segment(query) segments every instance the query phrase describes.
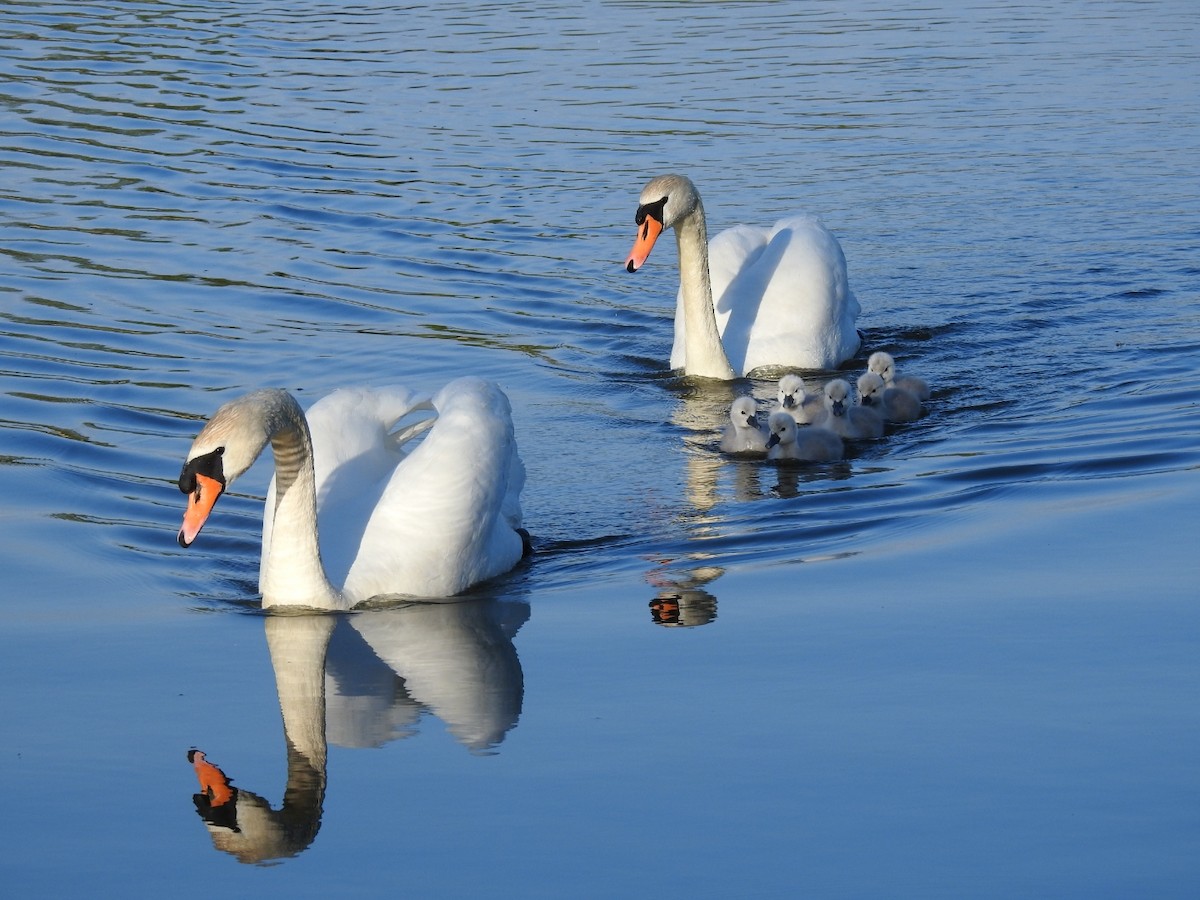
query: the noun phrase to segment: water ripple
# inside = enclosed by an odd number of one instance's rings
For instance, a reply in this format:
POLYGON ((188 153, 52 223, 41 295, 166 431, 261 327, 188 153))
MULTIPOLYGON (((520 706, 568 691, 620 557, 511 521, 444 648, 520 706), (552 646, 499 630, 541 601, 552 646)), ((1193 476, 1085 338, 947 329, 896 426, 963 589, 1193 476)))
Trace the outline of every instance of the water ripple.
MULTIPOLYGON (((765 3, 689 5, 686 17, 656 3, 364 5, 226 3, 89 6, 15 1, 4 6, 0 82, 6 180, 0 188, 0 424, 5 482, 18 508, 88 535, 117 560, 131 549, 159 563, 169 591, 212 578, 230 600, 252 590, 265 469, 247 480, 205 545, 183 557, 175 546, 178 460, 201 419, 232 394, 268 383, 294 389, 306 402, 346 382, 406 382, 430 388, 466 370, 496 378, 510 391, 530 477, 525 506, 541 552, 535 566, 512 577, 559 585, 634 571, 690 590, 728 567, 800 564, 902 546, 916 534, 947 534, 983 506, 1114 489, 1145 476, 1189 472, 1197 466, 1196 208, 1175 186, 1192 174, 1198 101, 1176 73, 1195 69, 1194 43, 1173 3, 1144 7, 1137 16, 1105 3, 1059 21, 1037 5, 908 12, 880 3, 794 8, 765 3), (886 348, 936 386, 930 416, 833 466, 801 470, 723 459, 714 446, 731 394, 699 387, 666 371, 677 273, 670 249, 634 278, 621 270, 638 189, 649 173, 679 166, 700 182, 713 228, 807 208, 821 215, 844 243, 870 349, 886 348)), ((743 380, 731 389, 772 399, 771 382, 743 380)))

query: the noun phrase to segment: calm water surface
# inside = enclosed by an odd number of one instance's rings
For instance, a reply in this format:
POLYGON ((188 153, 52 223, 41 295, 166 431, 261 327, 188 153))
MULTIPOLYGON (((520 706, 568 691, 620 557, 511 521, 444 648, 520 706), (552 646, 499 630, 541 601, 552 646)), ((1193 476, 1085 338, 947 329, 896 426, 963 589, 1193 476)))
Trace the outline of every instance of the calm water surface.
POLYGON ((0 776, 8 813, 0 876, 23 895, 77 896, 109 883, 134 896, 235 894, 472 896, 1193 897, 1200 888, 1200 614, 1196 532, 1200 458, 1199 16, 1192 2, 965 3, 908 11, 881 3, 324 3, 10 2, 0 10, 0 556, 4 570, 0 776), (269 463, 256 467, 188 552, 174 543, 183 503, 174 482, 192 435, 220 403, 256 386, 286 386, 307 403, 345 383, 401 383, 431 390, 466 371, 498 380, 511 397, 529 482, 523 499, 536 559, 458 603, 419 604, 342 617, 264 617, 257 612, 258 539, 269 463), (805 209, 820 215, 844 245, 868 347, 888 350, 935 385, 930 414, 833 466, 794 471, 719 455, 715 435, 733 395, 774 396, 770 379, 703 386, 667 371, 677 269, 669 246, 633 277, 622 270, 641 184, 662 171, 685 171, 700 185, 713 229, 805 209), (201 747, 239 787, 236 822, 197 809, 188 748, 201 747))

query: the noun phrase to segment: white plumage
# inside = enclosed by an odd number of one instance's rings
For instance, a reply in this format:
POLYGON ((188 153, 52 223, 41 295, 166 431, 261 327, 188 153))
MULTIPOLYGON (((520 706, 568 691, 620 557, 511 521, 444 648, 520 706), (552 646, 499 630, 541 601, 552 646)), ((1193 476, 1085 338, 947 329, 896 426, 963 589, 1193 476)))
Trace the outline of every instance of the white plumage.
POLYGON ((683 175, 666 175, 653 178, 642 191, 637 217, 638 236, 625 265, 631 273, 643 264, 661 231, 672 226, 676 230, 681 284, 678 297, 671 367, 690 375, 728 379, 768 366, 820 369, 834 368, 857 352, 861 341, 855 326, 860 307, 848 284, 844 254, 837 240, 817 218, 802 213, 781 220, 771 227, 737 225, 708 240, 703 207, 694 184, 683 175))
POLYGON ((259 390, 222 406, 195 439, 179 482, 182 490, 195 493, 179 537, 185 547, 194 539, 220 493, 250 466, 270 441, 275 452, 276 472, 269 489, 264 516, 260 585, 264 607, 290 605, 343 610, 369 598, 393 595, 446 597, 511 569, 524 553, 519 497, 525 474, 517 449, 508 400, 498 386, 474 377, 448 383, 432 400, 402 388, 340 390, 316 402, 306 416, 285 390, 259 390), (436 418, 391 431, 410 414, 433 410, 436 418), (426 430, 425 438, 409 452, 407 445, 426 430))

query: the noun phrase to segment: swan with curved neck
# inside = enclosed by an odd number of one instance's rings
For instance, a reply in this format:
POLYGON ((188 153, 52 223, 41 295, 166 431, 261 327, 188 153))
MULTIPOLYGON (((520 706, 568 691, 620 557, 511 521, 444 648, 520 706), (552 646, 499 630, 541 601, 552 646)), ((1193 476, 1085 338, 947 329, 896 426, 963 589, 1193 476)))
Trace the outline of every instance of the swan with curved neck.
POLYGON ((338 391, 316 403, 306 416, 290 393, 275 389, 255 391, 220 407, 194 441, 180 476, 179 489, 190 497, 178 539, 181 546, 191 546, 219 498, 270 444, 277 467, 264 515, 260 587, 264 607, 293 606, 340 611, 373 597, 400 595, 446 597, 511 569, 522 557, 525 546, 518 498, 525 475, 516 447, 508 400, 496 385, 465 377, 446 386, 432 401, 400 388, 338 391), (411 412, 435 409, 438 420, 421 422, 396 432, 390 431, 411 412), (403 445, 427 429, 425 439, 409 454, 403 445))
POLYGON ((862 341, 854 325, 861 307, 849 288, 844 255, 835 237, 815 217, 799 214, 782 220, 769 229, 740 225, 722 232, 709 243, 703 205, 694 184, 684 175, 662 175, 651 180, 642 191, 635 220, 639 230, 625 266, 630 273, 643 266, 662 230, 675 228, 681 273, 671 366, 693 376, 728 380, 764 367, 785 366, 809 369, 833 369, 857 352, 862 341))

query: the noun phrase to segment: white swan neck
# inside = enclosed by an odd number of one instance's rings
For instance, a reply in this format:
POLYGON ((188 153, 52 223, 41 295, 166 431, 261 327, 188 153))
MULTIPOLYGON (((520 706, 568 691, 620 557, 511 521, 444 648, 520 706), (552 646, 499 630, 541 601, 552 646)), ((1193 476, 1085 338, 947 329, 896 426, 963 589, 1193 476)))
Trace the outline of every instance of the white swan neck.
POLYGON ((329 583, 321 561, 317 525, 315 475, 310 432, 302 411, 290 395, 283 394, 288 399, 272 410, 269 432, 275 463, 276 501, 270 546, 264 553, 259 582, 265 608, 280 605, 313 607, 320 609, 343 609, 345 605, 338 591, 329 583))
POLYGON ((684 332, 684 371, 686 375, 729 380, 736 377, 725 352, 716 320, 711 285, 708 242, 703 207, 698 197, 695 207, 675 224, 679 256, 684 332))

